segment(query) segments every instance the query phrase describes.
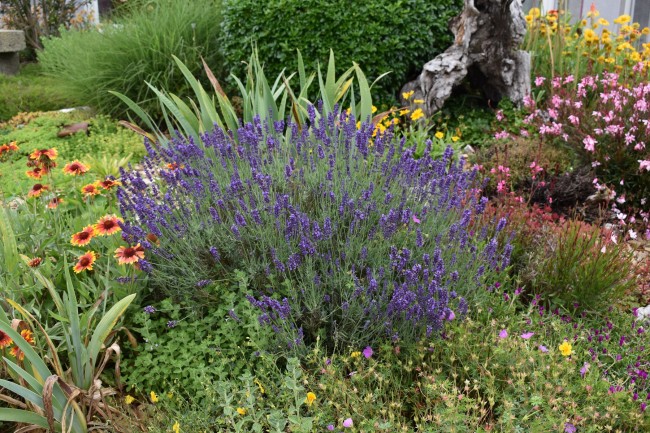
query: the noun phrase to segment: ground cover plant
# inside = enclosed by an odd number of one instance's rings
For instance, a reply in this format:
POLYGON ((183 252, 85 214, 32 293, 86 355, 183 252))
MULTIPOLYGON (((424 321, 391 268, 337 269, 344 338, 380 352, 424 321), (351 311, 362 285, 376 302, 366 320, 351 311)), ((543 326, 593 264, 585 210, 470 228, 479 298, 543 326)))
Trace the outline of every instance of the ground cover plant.
MULTIPOLYGON (((642 432, 650 428, 648 267, 647 209, 638 186, 646 182, 643 109, 646 76, 625 74, 628 60, 601 63, 603 70, 590 69, 600 55, 596 50, 572 58, 575 77, 557 71, 554 58, 537 52, 534 68, 549 67, 550 76, 539 78, 526 108, 520 109, 505 102, 480 114, 456 108, 427 120, 412 93, 401 94, 404 105, 379 107, 363 68, 356 65, 338 74, 332 52, 327 66, 307 70, 302 53, 293 54, 285 72, 268 81, 261 57, 253 53, 238 94, 222 88, 211 68, 200 66, 213 92, 180 60, 169 58, 169 66, 179 71, 193 101, 174 96, 177 89, 157 87, 155 106, 168 115, 166 120, 115 88, 135 117, 123 128, 110 118, 80 113, 21 114, 2 125, 0 144, 0 309, 0 419, 11 429, 37 427, 54 431, 247 432, 507 431, 642 432), (89 120, 89 133, 56 139, 61 125, 89 120), (144 145, 129 128, 149 138, 144 145), (585 149, 587 135, 598 142, 585 149)), ((531 11, 529 22, 541 33, 541 15, 531 11)), ((553 19, 543 18, 553 42, 553 19)), ((579 40, 569 50, 586 48, 579 40)), ((629 41, 623 37, 611 49, 629 41)))

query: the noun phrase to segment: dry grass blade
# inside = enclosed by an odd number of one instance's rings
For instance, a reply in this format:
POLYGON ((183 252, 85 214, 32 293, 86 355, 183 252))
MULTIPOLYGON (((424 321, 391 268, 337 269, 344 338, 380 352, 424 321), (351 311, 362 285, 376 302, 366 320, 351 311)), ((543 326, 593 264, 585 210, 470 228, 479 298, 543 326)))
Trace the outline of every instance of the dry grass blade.
MULTIPOLYGON (((42 395, 45 414, 51 432, 57 431, 55 429, 55 422, 53 410, 53 389, 54 385, 58 380, 58 375, 50 375, 45 381, 43 388, 43 393, 42 395)), ((64 428, 62 422, 62 430, 66 430, 64 428)))
POLYGON ((142 136, 147 138, 153 143, 157 142, 156 141, 154 136, 148 133, 136 125, 131 123, 127 121, 122 120, 117 123, 124 127, 131 130, 136 133, 142 136))
POLYGON ((3 401, 9 404, 9 405, 17 407, 22 409, 26 409, 27 405, 21 401, 18 400, 6 395, 2 394, 0 394, 0 401, 3 401))
POLYGON ((227 96, 220 85, 217 79, 203 58, 201 57, 202 62, 204 67, 204 69, 208 77, 208 78, 216 92, 220 94, 222 96, 227 100, 229 100, 227 96))

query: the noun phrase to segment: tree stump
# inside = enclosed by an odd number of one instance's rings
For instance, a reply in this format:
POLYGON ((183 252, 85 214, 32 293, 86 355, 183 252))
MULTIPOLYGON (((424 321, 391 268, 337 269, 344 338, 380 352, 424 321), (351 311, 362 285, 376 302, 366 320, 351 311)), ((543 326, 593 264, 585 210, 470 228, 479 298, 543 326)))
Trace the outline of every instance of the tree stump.
POLYGON ((430 116, 441 108, 457 86, 467 77, 474 88, 479 89, 487 100, 497 103, 506 96, 517 105, 521 105, 525 96, 530 94, 530 53, 519 50, 527 29, 521 0, 465 0, 464 8, 460 15, 451 20, 450 28, 455 37, 454 43, 446 51, 424 65, 421 75, 415 80, 405 85, 401 92, 415 91, 414 98, 425 100, 423 108, 426 114, 430 116))

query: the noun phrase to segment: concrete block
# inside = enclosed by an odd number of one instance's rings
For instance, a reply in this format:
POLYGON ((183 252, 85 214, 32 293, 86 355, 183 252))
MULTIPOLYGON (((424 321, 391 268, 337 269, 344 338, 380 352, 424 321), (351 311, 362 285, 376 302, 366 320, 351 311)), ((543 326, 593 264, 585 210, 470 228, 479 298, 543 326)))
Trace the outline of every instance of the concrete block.
POLYGON ((23 30, 0 30, 0 53, 18 52, 26 48, 25 36, 23 30))

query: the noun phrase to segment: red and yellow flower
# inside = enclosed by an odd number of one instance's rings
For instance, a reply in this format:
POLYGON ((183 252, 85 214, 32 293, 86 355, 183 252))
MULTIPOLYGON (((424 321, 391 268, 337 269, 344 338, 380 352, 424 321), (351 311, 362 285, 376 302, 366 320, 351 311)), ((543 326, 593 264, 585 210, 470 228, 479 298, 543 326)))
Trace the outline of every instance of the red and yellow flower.
POLYGON ((9 335, 2 331, 0 331, 0 349, 3 349, 10 346, 13 342, 9 335))
POLYGON ((33 345, 34 343, 33 333, 31 330, 27 329, 22 329, 24 330, 21 330, 20 334, 29 344, 33 345))
POLYGON ((77 264, 73 267, 74 273, 79 273, 85 270, 89 271, 93 270, 93 265, 97 258, 97 254, 92 251, 88 251, 79 257, 77 264))
POLYGON ((52 161, 56 159, 58 155, 58 151, 54 147, 49 149, 42 149, 33 151, 30 155, 30 159, 43 162, 46 161, 52 161))
POLYGON ((14 346, 10 351, 11 356, 12 356, 18 360, 22 361, 23 359, 24 361, 24 354, 22 350, 17 346, 14 346))
POLYGON ((93 182, 95 183, 84 185, 81 189, 81 191, 86 197, 99 195, 101 192, 99 188, 99 183, 97 182, 93 182))
POLYGON ((38 183, 34 185, 33 186, 28 193, 28 197, 38 197, 45 191, 49 190, 49 188, 47 185, 43 185, 43 184, 38 183))
POLYGON ((129 247, 122 246, 116 249, 114 257, 118 259, 118 264, 133 264, 144 258, 144 249, 139 243, 135 246, 129 247))
POLYGON ((90 167, 84 164, 79 161, 75 160, 70 163, 66 164, 63 169, 63 172, 69 175, 76 176, 82 175, 89 171, 90 167))
POLYGON ((25 174, 29 177, 37 180, 42 178, 41 177, 44 175, 48 173, 48 172, 47 168, 35 167, 34 169, 30 171, 26 171, 25 174))
POLYGON ((106 189, 104 190, 109 190, 117 186, 121 185, 121 183, 122 182, 108 178, 106 179, 98 182, 99 187, 106 189))
POLYGON ((28 266, 34 268, 38 267, 42 262, 42 260, 40 257, 36 257, 34 258, 29 260, 27 263, 28 266))
POLYGON ((88 244, 96 234, 94 227, 89 225, 89 226, 84 227, 84 229, 80 232, 73 234, 70 241, 72 245, 79 246, 84 246, 88 244))
POLYGON ((62 198, 58 197, 54 197, 48 202, 47 207, 49 209, 53 209, 57 208, 59 204, 60 204, 65 200, 62 198))
POLYGON ((118 223, 123 222, 123 219, 118 217, 114 215, 107 215, 100 218, 94 226, 95 231, 98 236, 108 236, 118 232, 122 229, 118 223))

